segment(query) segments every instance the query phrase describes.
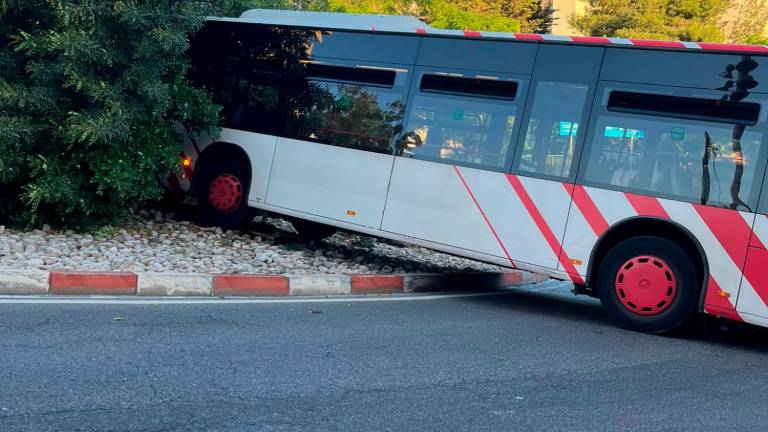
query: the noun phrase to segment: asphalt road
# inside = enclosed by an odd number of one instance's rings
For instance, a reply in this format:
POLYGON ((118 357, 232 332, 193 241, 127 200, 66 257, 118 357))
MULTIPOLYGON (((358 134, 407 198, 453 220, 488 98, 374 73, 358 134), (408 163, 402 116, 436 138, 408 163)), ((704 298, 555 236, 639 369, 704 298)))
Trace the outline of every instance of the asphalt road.
POLYGON ((551 283, 539 288, 540 292, 518 292, 497 296, 405 301, 251 304, 0 304, 0 431, 403 431, 407 430, 536 431, 766 431, 768 427, 768 333, 754 329, 704 330, 676 338, 643 335, 618 329, 609 322, 596 302, 555 292, 564 286, 551 283))

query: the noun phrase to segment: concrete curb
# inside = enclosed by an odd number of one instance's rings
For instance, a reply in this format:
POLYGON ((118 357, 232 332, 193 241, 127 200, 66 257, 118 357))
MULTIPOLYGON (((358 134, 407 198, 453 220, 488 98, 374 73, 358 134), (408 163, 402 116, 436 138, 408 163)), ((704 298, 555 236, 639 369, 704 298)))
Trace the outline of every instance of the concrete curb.
POLYGON ((0 273, 0 294, 5 295, 41 295, 48 294, 49 290, 50 275, 48 271, 34 270, 7 270, 0 273))
POLYGON ((56 296, 79 295, 174 296, 237 297, 316 296, 387 294, 422 292, 473 291, 491 290, 510 286, 542 282, 549 277, 517 270, 495 273, 471 273, 375 275, 224 275, 164 273, 51 272, 39 270, 0 270, 0 295, 52 295, 56 296))

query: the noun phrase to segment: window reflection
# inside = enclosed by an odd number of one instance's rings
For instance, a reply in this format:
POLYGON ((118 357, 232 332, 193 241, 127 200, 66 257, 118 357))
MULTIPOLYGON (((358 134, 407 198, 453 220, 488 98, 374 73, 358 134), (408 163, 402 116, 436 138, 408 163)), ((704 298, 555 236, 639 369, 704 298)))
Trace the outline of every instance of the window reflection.
POLYGON ((386 89, 359 85, 317 81, 308 81, 308 93, 307 105, 301 109, 298 138, 311 140, 344 147, 360 149, 388 154, 392 152, 391 142, 402 119, 404 108, 399 93, 386 89))
POLYGON ((580 121, 585 104, 588 87, 584 85, 548 82, 541 82, 537 84, 531 115, 519 164, 519 171, 562 177, 569 177, 580 121))
POLYGON ((461 162, 491 168, 503 168, 508 160, 513 129, 515 124, 516 108, 508 102, 488 100, 473 100, 469 98, 426 96, 421 95, 414 98, 407 126, 407 132, 400 146, 401 155, 435 160, 461 162))
MULTIPOLYGON (((318 64, 310 59, 311 52, 326 44, 330 32, 226 23, 208 22, 196 36, 191 50, 192 62, 190 76, 195 84, 211 91, 215 101, 223 106, 224 126, 241 130, 311 140, 322 143, 382 153, 391 154, 393 137, 401 131, 404 112, 401 89, 395 87, 395 72, 355 66, 318 64)), ((350 44, 342 42, 355 35, 337 33, 332 47, 342 49, 350 44)))
POLYGON ((633 191, 655 195, 680 197, 690 201, 726 206, 743 210, 750 210, 746 203, 752 195, 762 134, 745 130, 740 139, 734 137, 734 127, 723 124, 663 119, 646 120, 642 119, 603 116, 599 118, 585 173, 585 179, 597 183, 621 187, 633 191))
POLYGON ((209 90, 214 95, 214 101, 223 107, 224 126, 253 132, 279 134, 282 130, 286 110, 282 100, 287 97, 286 88, 293 72, 301 69, 303 63, 308 57, 307 49, 311 47, 315 31, 275 27, 264 27, 247 24, 216 22, 207 22, 201 31, 196 34, 191 44, 190 55, 191 59, 190 80, 199 87, 209 90))

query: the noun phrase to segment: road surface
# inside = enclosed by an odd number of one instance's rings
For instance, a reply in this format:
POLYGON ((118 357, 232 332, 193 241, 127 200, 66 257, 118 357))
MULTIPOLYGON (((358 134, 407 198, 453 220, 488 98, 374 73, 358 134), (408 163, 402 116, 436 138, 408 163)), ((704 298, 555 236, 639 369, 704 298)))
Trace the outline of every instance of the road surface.
POLYGON ((0 301, 0 431, 396 431, 413 430, 436 431, 662 431, 765 431, 768 426, 768 342, 765 331, 751 329, 698 331, 684 338, 650 336, 617 329, 606 317, 595 300, 570 296, 562 283, 549 283, 507 294, 475 297, 426 297, 404 301, 363 301, 248 303, 211 303, 19 304, 0 301))

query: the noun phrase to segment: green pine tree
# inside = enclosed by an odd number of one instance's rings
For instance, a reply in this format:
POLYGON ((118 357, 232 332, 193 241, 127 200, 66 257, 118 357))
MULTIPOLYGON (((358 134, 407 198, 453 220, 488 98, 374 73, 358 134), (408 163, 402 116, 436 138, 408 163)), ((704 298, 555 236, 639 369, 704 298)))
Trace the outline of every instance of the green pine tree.
POLYGON ((587 14, 570 17, 569 22, 584 35, 598 36, 674 40, 703 41, 720 41, 724 40, 720 18, 730 3, 730 0, 588 0, 587 14))

